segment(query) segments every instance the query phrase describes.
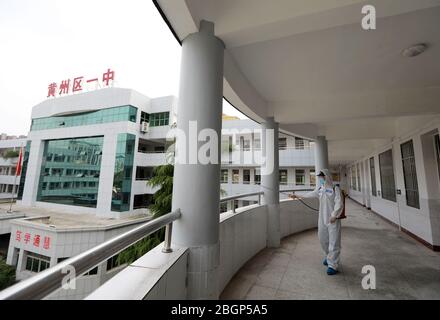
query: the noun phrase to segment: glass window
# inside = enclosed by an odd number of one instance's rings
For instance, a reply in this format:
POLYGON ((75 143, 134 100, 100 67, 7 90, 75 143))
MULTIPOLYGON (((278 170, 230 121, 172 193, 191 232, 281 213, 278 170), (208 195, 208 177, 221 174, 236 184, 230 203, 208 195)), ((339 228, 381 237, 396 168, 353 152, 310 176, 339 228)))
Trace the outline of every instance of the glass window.
POLYGON ((243 183, 245 184, 249 184, 250 182, 250 170, 246 169, 244 169, 243 172, 243 183))
POLYGON ((371 191, 373 196, 377 196, 376 182, 375 169, 374 159, 372 156, 369 161, 370 165, 370 169, 371 187, 371 191))
POLYGON ((304 139, 295 137, 295 149, 300 149, 300 150, 304 149, 305 146, 304 139))
POLYGON ((356 171, 355 166, 352 166, 350 171, 351 177, 351 187, 354 191, 355 190, 357 189, 356 180, 356 171))
POLYGON ((151 127, 160 126, 164 126, 169 125, 169 112, 161 112, 159 113, 153 113, 149 115, 149 123, 151 127))
POLYGON ((18 189, 17 198, 18 200, 22 200, 23 192, 24 191, 25 177, 26 175, 28 162, 31 144, 31 141, 27 141, 26 146, 23 151, 23 155, 22 168, 18 189))
POLYGON ((418 185, 415 160, 414 154, 413 141, 411 140, 401 145, 401 153, 402 157, 403 171, 406 195, 406 202, 408 206, 420 209, 419 198, 418 185))
POLYGON ((361 191, 361 181, 360 168, 361 164, 357 164, 359 165, 356 165, 356 168, 357 172, 356 170, 357 184, 357 190, 360 191, 361 191))
MULTIPOLYGON (((127 121, 136 122, 136 118, 137 108, 132 106, 120 106, 116 107, 70 115, 41 118, 32 119, 31 131, 51 129, 63 127, 70 127, 90 125, 102 123, 116 122, 127 121)), ((51 157, 51 153, 46 156, 51 157)))
POLYGON ((149 114, 143 111, 141 111, 140 123, 147 122, 149 122, 149 114))
POLYGON ((285 150, 287 147, 287 139, 285 138, 279 138, 278 140, 279 150, 285 150))
POLYGON ((385 152, 380 154, 379 155, 379 162, 382 194, 382 198, 395 202, 396 202, 395 181, 394 179, 393 164, 392 149, 385 152))
POLYGON ((25 269, 36 273, 40 272, 50 267, 50 257, 26 251, 26 264, 25 269))
POLYGON ((261 149, 261 143, 260 134, 256 133, 255 135, 254 133, 252 134, 253 138, 253 146, 254 150, 258 150, 261 149))
POLYGON ((107 260, 107 269, 105 270, 109 271, 119 266, 120 264, 118 260, 118 258, 119 254, 116 255, 112 257, 107 260))
POLYGON ((227 169, 223 169, 222 168, 221 173, 220 183, 228 183, 228 171, 227 169))
POLYGON ((296 169, 295 172, 295 179, 296 185, 305 185, 305 170, 301 169, 296 169))
POLYGON ((279 170, 279 178, 280 184, 285 185, 287 184, 287 170, 279 170))
POLYGON ((228 212, 227 211, 227 202, 224 202, 220 203, 220 213, 228 212))
POLYGON ((90 169, 99 172, 101 167, 103 137, 90 137, 86 138, 75 138, 45 141, 44 151, 38 190, 37 197, 37 201, 49 202, 68 205, 72 205, 90 207, 96 207, 99 182, 99 178, 89 174, 88 173, 90 169), (55 157, 48 158, 46 154, 57 154, 63 161, 55 161, 55 157), (75 171, 75 175, 70 174, 75 171), (66 166, 70 169, 65 170, 66 166))
POLYGON ((233 169, 232 172, 232 183, 234 184, 238 184, 239 182, 239 170, 237 169, 233 169))
POLYGON ((134 149, 136 138, 134 134, 122 133, 118 135, 116 148, 115 163, 112 198, 111 206, 111 210, 121 212, 130 210, 130 202, 131 188, 134 154, 134 149))
POLYGON ((311 169, 310 172, 310 186, 316 186, 316 174, 314 169, 311 169))
POLYGON ((254 181, 256 185, 260 185, 261 183, 261 174, 260 169, 255 169, 254 174, 254 181))
POLYGON ((139 195, 135 195, 134 198, 133 209, 148 208, 152 203, 153 199, 153 195, 151 194, 137 194, 139 195))

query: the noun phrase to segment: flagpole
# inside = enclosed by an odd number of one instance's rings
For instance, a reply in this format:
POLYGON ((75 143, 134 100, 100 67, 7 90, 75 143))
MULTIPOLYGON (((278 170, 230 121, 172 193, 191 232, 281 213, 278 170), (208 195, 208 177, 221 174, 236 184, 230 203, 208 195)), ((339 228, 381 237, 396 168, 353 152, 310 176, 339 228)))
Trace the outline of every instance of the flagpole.
POLYGON ((23 143, 20 148, 20 153, 18 162, 16 168, 15 172, 14 183, 11 196, 10 207, 8 211, 6 212, 11 213, 12 213, 12 207, 14 199, 14 194, 18 192, 18 189, 16 185, 17 175, 18 171, 17 169, 19 166, 20 170, 20 175, 21 173, 21 163, 23 156, 23 143), (15 188, 15 193, 14 191, 15 188))
POLYGON ((14 197, 14 193, 15 195, 14 189, 16 186, 17 174, 15 174, 14 183, 11 197, 10 206, 9 210, 6 212, 11 213, 12 213, 12 208, 14 197))

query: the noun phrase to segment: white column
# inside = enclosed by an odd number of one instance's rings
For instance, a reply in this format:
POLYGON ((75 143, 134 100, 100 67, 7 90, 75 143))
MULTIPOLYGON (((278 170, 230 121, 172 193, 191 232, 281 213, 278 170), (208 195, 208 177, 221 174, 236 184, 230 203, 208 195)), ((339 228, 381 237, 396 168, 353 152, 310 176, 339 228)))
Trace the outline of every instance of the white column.
POLYGON ((220 186, 220 148, 222 115, 224 43, 214 36, 214 24, 203 20, 200 24, 200 31, 192 34, 185 38, 182 45, 182 51, 177 128, 185 133, 187 140, 185 148, 187 163, 176 163, 174 171, 173 196, 172 210, 181 209, 182 217, 173 224, 172 243, 178 245, 190 247, 188 271, 188 299, 217 299, 219 294, 217 269, 219 264, 219 208, 220 186), (217 163, 200 164, 199 159, 193 162, 200 147, 207 142, 194 143, 194 129, 190 129, 190 121, 197 124, 197 135, 204 129, 214 130, 217 135, 217 144, 218 152, 217 163))
POLYGON ((329 169, 328 153, 328 149, 326 137, 324 136, 318 136, 315 143, 315 165, 316 175, 320 170, 325 169, 329 169))
MULTIPOLYGON (((103 139, 102 154, 99 181, 97 201, 96 214, 98 216, 104 217, 112 215, 111 208, 112 195, 114 174, 115 166, 115 158, 116 154, 117 140, 118 132, 114 132, 110 133, 106 133, 103 139)), ((114 216, 118 215, 115 211, 114 216)))
POLYGON ((267 215, 268 219, 267 232, 267 247, 279 247, 281 238, 280 227, 279 193, 279 158, 278 135, 279 124, 275 122, 273 117, 266 118, 266 122, 262 123, 262 146, 266 164, 269 166, 273 167, 273 170, 261 170, 261 188, 264 193, 264 202, 267 206, 267 215), (267 140, 271 138, 271 142, 267 140))
POLYGON ((37 195, 40 176, 41 167, 43 154, 44 152, 45 142, 39 139, 32 139, 31 144, 25 180, 24 190, 21 203, 26 206, 34 206, 37 199, 37 195))

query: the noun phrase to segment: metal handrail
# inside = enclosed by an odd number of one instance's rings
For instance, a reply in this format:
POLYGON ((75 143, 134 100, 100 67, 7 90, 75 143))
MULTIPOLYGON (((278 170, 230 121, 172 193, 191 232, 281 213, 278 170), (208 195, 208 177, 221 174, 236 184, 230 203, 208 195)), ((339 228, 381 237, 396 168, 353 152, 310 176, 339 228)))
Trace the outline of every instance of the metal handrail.
POLYGON ((311 191, 315 190, 310 188, 308 189, 283 189, 281 190, 280 188, 279 192, 281 193, 286 192, 296 192, 298 191, 303 192, 307 191, 311 191))
POLYGON ((172 222, 180 218, 181 214, 180 210, 177 211, 169 213, 139 226, 115 237, 74 257, 65 260, 50 268, 45 270, 30 278, 22 281, 0 292, 0 300, 42 299, 49 294, 62 287, 63 280, 67 277, 71 280, 87 272, 105 260, 110 258, 138 241, 163 227, 166 227, 166 234, 163 252, 171 252, 171 228, 172 222), (73 268, 75 275, 65 275, 73 268))
MULTIPOLYGON (((261 205, 261 196, 264 195, 264 191, 258 191, 260 192, 245 193, 222 198, 220 199, 220 203, 227 202, 231 201, 231 205, 232 211, 234 214, 235 212, 234 200, 247 197, 254 196, 258 196, 258 204, 261 205)), ((310 188, 308 189, 302 188, 304 189, 287 189, 279 190, 279 193, 296 192, 296 191, 305 192, 311 191, 315 190, 310 188)))

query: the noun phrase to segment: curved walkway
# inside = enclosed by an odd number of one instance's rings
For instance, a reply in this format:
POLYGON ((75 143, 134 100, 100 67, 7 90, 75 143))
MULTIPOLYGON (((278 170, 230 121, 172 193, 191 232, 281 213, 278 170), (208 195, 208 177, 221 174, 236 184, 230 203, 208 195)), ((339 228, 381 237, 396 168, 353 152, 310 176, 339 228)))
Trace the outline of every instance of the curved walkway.
POLYGON ((248 262, 234 277, 222 293, 221 299, 440 299, 440 254, 432 251, 351 200, 346 200, 348 219, 343 221, 341 263, 340 274, 331 277, 326 275, 326 268, 321 264, 323 257, 317 237, 316 230, 308 231, 282 239, 281 248, 263 250, 248 262), (363 265, 374 265, 376 272, 376 290, 364 290, 360 284, 364 276, 361 272, 363 265))

